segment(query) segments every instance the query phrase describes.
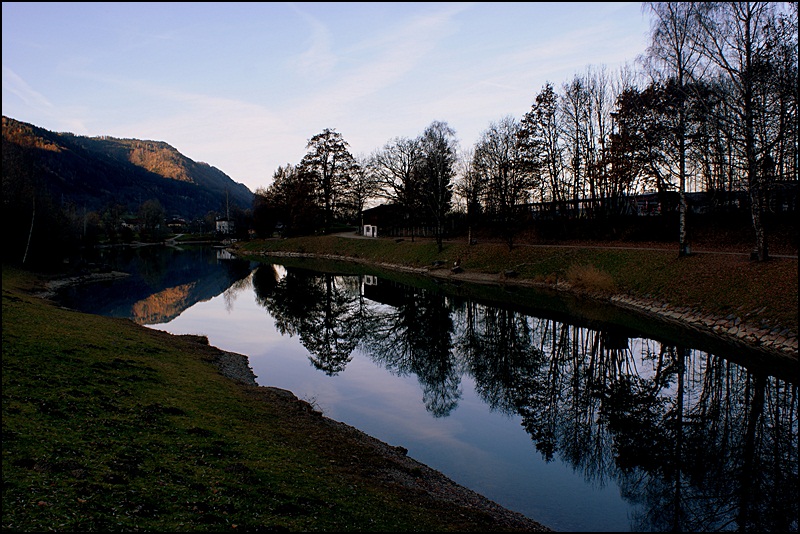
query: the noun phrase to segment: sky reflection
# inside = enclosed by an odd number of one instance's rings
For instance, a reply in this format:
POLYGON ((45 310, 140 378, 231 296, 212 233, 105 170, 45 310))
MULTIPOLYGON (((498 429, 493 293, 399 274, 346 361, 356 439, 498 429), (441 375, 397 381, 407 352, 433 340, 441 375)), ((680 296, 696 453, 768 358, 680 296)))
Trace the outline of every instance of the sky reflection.
POLYGON ((502 505, 521 512, 557 530, 628 531, 630 527, 627 512, 630 507, 615 488, 588 487, 582 476, 557 458, 549 463, 542 460, 520 422, 520 416, 493 412, 475 392, 474 381, 467 375, 461 376, 459 405, 446 417, 434 417, 425 407, 422 388, 416 376, 392 374, 357 349, 344 371, 332 377, 314 368, 309 359, 309 353, 297 336, 282 335, 276 328, 274 318, 258 303, 251 283, 239 286, 234 297, 221 295, 196 304, 168 323, 150 326, 176 334, 200 334, 208 337, 209 343, 222 349, 247 355, 259 385, 281 387, 318 406, 326 416, 359 429, 391 445, 402 446, 409 450, 410 456, 444 473, 455 481, 491 498, 502 505), (571 502, 567 510, 559 503, 571 502))

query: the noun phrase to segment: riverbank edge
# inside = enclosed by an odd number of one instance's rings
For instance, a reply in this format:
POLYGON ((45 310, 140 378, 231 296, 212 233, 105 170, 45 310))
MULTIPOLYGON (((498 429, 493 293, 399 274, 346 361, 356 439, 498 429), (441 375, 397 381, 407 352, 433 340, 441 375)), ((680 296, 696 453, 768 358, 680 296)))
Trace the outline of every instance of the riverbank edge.
POLYGON ((439 266, 416 267, 342 255, 279 251, 243 251, 233 246, 228 251, 235 255, 258 258, 267 257, 312 258, 347 262, 378 267, 379 268, 465 282, 503 286, 515 286, 546 289, 566 292, 601 301, 669 323, 689 328, 699 333, 783 359, 798 361, 798 344, 797 333, 784 326, 765 328, 750 324, 732 315, 723 317, 667 303, 619 293, 608 295, 588 292, 574 287, 561 278, 555 284, 497 274, 471 272, 460 269, 456 272, 448 268, 439 266))
MULTIPOLYGON (((408 492, 410 501, 427 499, 443 509, 470 510, 490 532, 551 532, 552 529, 521 513, 507 508, 479 493, 459 484, 442 473, 408 455, 408 451, 403 446, 394 446, 345 423, 327 417, 312 404, 296 396, 293 392, 276 387, 259 385, 247 355, 223 350, 210 344, 207 336, 191 334, 170 334, 166 332, 154 331, 159 334, 201 345, 208 356, 207 361, 218 373, 263 402, 295 406, 299 408, 292 413, 300 413, 310 421, 309 432, 316 432, 317 425, 329 429, 330 439, 355 442, 386 460, 386 466, 380 474, 391 486, 401 488, 408 492)), ((34 274, 37 282, 22 292, 34 298, 43 300, 54 306, 59 307, 51 298, 55 290, 66 286, 112 280, 125 277, 129 274, 115 271, 110 273, 96 273, 65 277, 53 277, 34 274)), ((470 521, 466 512, 461 514, 460 519, 466 525, 470 521)), ((13 297, 14 290, 9 289, 8 294, 13 297)), ((148 329, 142 325, 136 325, 137 328, 148 329)), ((4 301, 7 292, 4 286, 4 301)), ((462 531, 472 531, 470 527, 462 531)))
POLYGON ((297 397, 293 392, 272 386, 257 385, 256 376, 249 364, 249 356, 227 351, 211 346, 217 353, 212 363, 223 376, 254 392, 266 393, 265 403, 275 399, 299 405, 303 412, 314 415, 316 420, 338 434, 343 435, 371 449, 388 460, 394 468, 383 473, 392 483, 405 488, 411 493, 427 495, 444 506, 456 506, 477 511, 491 518, 500 531, 551 532, 552 529, 521 513, 508 509, 485 496, 457 483, 442 473, 410 457, 404 447, 391 445, 348 424, 326 417, 310 403, 297 397))

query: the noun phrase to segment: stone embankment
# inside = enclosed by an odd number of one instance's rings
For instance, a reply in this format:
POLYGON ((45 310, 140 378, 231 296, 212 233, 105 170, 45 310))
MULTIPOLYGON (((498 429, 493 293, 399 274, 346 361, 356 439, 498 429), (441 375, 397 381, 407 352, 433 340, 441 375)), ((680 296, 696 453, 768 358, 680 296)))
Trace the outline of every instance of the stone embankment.
MULTIPOLYGON (((611 302, 615 305, 691 329, 698 332, 782 357, 798 360, 798 346, 797 333, 785 327, 760 327, 733 315, 718 317, 702 313, 696 310, 678 307, 665 303, 619 294, 609 296, 594 296, 611 302)), ((565 281, 559 281, 556 285, 518 278, 509 278, 502 274, 491 274, 462 271, 454 274, 449 268, 433 267, 413 267, 335 255, 324 255, 296 252, 269 252, 262 255, 282 257, 317 258, 374 265, 378 267, 470 282, 546 288, 569 292, 575 291, 565 281)))
POLYGON ((703 314, 693 309, 671 306, 667 304, 644 300, 622 295, 611 296, 610 301, 616 305, 670 322, 684 326, 705 334, 710 334, 732 342, 755 348, 786 357, 798 358, 798 346, 797 333, 783 327, 757 327, 746 323, 740 318, 733 315, 729 315, 723 318, 703 314))

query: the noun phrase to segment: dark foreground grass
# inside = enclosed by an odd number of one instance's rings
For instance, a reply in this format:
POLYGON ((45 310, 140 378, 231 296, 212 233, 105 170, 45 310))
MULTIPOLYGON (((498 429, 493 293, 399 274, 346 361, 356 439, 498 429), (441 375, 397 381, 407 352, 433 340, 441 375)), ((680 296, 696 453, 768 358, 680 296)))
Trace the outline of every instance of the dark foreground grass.
POLYGON ((396 478, 419 476, 418 472, 399 473, 396 464, 308 408, 306 404, 266 388, 242 386, 220 375, 211 363, 219 353, 193 336, 175 336, 136 325, 130 321, 89 315, 63 309, 28 294, 36 279, 24 272, 4 267, 2 323, 2 525, 4 531, 395 531, 487 531, 510 530, 482 511, 439 502, 422 493, 391 482, 388 472, 396 478))
POLYGON ((240 244, 240 251, 244 253, 295 252, 342 256, 373 262, 381 262, 419 268, 428 268, 438 260, 447 268, 458 258, 465 273, 481 273, 490 276, 489 280, 505 282, 504 274, 512 270, 516 275, 513 281, 526 280, 552 285, 558 282, 568 282, 580 289, 607 294, 620 293, 694 309, 699 312, 722 317, 734 316, 755 326, 782 327, 797 333, 798 317, 798 259, 777 258, 763 263, 751 261, 747 255, 717 254, 694 254, 680 259, 674 249, 659 250, 570 246, 527 246, 520 244, 509 251, 505 244, 483 243, 471 246, 461 242, 446 242, 441 253, 432 240, 356 239, 332 236, 276 240, 255 241, 240 244))

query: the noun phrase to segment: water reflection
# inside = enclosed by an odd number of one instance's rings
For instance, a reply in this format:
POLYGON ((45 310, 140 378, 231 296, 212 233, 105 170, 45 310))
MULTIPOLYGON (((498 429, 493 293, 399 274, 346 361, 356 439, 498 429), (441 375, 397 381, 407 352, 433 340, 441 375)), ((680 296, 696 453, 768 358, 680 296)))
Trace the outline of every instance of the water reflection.
MULTIPOLYGON (((221 329, 240 340, 257 331, 271 352, 289 352, 278 338, 294 338, 304 347, 298 357, 311 363, 310 373, 325 379, 343 400, 339 419, 403 445, 417 444, 419 458, 465 484, 544 523, 568 529, 655 531, 798 531, 798 368, 752 366, 729 347, 662 330, 657 336, 630 317, 614 317, 614 309, 581 307, 560 298, 546 304, 540 294, 507 293, 502 304, 493 299, 499 291, 473 287, 441 287, 431 280, 401 281, 370 275, 337 274, 294 267, 255 264, 218 256, 215 249, 200 248, 181 251, 163 247, 101 251, 95 260, 132 274, 125 280, 75 288, 62 295, 64 305, 90 312, 129 318, 148 325, 181 321, 201 302, 225 309, 220 313, 205 311, 207 322, 191 326, 191 334, 221 329), (375 389, 394 390, 382 373, 369 374, 370 388, 332 384, 364 370, 365 358, 403 384, 402 394, 373 395, 375 389), (252 292, 254 320, 231 313, 238 296, 252 292), (481 403, 507 418, 501 423, 484 415, 481 403), (264 322, 274 322, 275 335, 266 336, 264 322), (586 485, 572 485, 571 473, 578 473, 586 485), (375 433, 376 421, 393 429, 375 433), (587 517, 570 518, 573 509, 587 517)), ((295 359, 272 356, 264 373, 272 384, 309 394, 305 381, 286 385, 277 378, 281 366, 294 368, 295 359)), ((256 364, 258 349, 219 346, 248 354, 256 364)))
POLYGON ((58 294, 59 301, 66 306, 77 310, 109 316, 129 318, 140 324, 160 324, 167 323, 195 304, 225 293, 233 298, 236 284, 247 279, 253 267, 250 262, 236 259, 224 250, 207 247, 191 247, 183 248, 159 246, 102 248, 89 251, 80 261, 85 264, 95 263, 109 265, 113 270, 130 274, 125 279, 64 288, 58 294))
POLYGON ((462 380, 469 375, 483 401, 496 411, 519 416, 539 455, 551 462, 556 454, 594 484, 615 483, 629 502, 639 505, 631 526, 637 531, 719 531, 724 530, 797 531, 798 521, 798 384, 690 347, 642 338, 615 325, 593 328, 436 291, 364 276, 343 276, 264 264, 253 272, 252 282, 257 302, 267 310, 281 334, 299 337, 314 367, 331 376, 344 372, 357 348, 395 375, 413 376, 419 381, 426 410, 435 417, 446 417, 456 409, 462 396, 462 380))

